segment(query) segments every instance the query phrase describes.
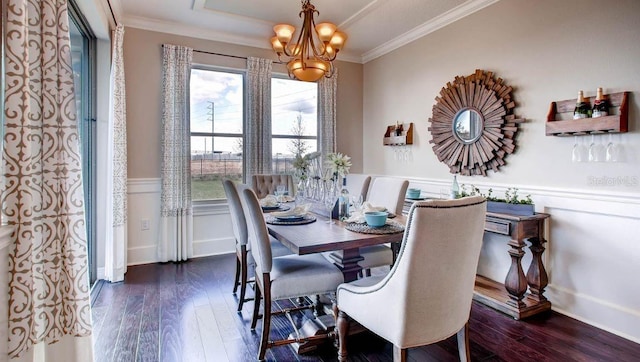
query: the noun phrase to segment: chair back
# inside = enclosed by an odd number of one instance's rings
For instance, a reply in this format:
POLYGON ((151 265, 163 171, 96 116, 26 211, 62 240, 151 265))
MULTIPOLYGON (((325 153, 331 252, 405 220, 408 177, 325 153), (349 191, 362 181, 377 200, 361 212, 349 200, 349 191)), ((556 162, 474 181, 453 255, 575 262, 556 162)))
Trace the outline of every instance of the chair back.
POLYGON ((393 268, 381 284, 398 296, 390 308, 396 309, 397 318, 402 321, 401 325, 392 327, 387 333, 391 333, 390 342, 403 347, 420 345, 445 339, 459 331, 469 319, 474 288, 476 272, 483 238, 486 210, 486 200, 480 196, 451 200, 443 200, 416 202, 410 209, 406 229, 398 258, 393 268))
POLYGON ((258 199, 252 189, 245 189, 240 194, 246 219, 251 253, 256 263, 256 273, 270 273, 272 266, 272 255, 269 234, 258 199))
POLYGON ((346 176, 347 182, 346 184, 351 196, 352 195, 355 196, 362 195, 364 201, 366 200, 371 180, 371 176, 362 174, 347 174, 346 176))
POLYGON ((239 190, 234 182, 225 178, 222 182, 227 199, 231 218, 234 235, 237 244, 242 245, 246 245, 248 241, 248 235, 246 219, 241 202, 239 194, 239 190))
POLYGON ((290 195, 293 195, 294 189, 293 179, 292 175, 286 174, 257 174, 252 176, 251 186, 257 197, 261 199, 267 196, 267 195, 274 194, 277 186, 284 184, 290 195))
POLYGON ((374 206, 384 206, 389 211, 399 215, 402 213, 406 191, 410 182, 399 178, 385 177, 375 177, 372 181, 366 200, 367 201, 374 206))

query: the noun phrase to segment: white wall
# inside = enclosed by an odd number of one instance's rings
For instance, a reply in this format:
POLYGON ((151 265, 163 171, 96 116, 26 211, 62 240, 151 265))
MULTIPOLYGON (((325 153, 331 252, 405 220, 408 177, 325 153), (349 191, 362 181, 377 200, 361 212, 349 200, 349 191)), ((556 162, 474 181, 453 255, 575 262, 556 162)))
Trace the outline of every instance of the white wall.
MULTIPOLYGON (((438 195, 442 188, 447 189, 452 179, 447 167, 437 160, 429 143, 428 121, 439 90, 456 76, 472 74, 477 68, 492 71, 514 88, 517 115, 527 119, 518 135, 516 152, 506 158, 507 165, 498 173, 490 172, 488 177, 459 177, 459 182, 499 190, 518 186, 523 194, 532 193, 538 211, 551 213, 546 259, 550 280, 547 294, 555 310, 640 342, 640 284, 630 278, 640 274, 640 138, 638 127, 640 88, 640 23, 636 20, 640 10, 640 2, 632 0, 609 2, 586 0, 502 0, 485 9, 366 64, 364 70, 364 173, 408 177, 416 185, 438 195), (600 85, 608 92, 632 91, 628 134, 615 135, 613 139, 624 147, 626 159, 620 163, 571 163, 572 138, 546 137, 544 128, 550 101, 575 98, 581 88, 591 97, 600 85), (387 126, 397 120, 415 123, 416 130, 409 162, 395 162, 392 148, 382 146, 382 136, 387 126), (607 181, 599 184, 593 180, 607 181)), ((504 278, 508 264, 501 256, 506 249, 495 236, 486 239, 479 271, 493 279, 504 278)), ((596 136, 596 142, 607 142, 607 136, 596 136)))
MULTIPOLYGON (((128 180, 128 250, 127 259, 128 265, 133 265, 157 262, 157 242, 159 238, 161 182, 159 178, 139 178, 128 180), (149 230, 143 230, 140 222, 145 219, 149 221, 149 230)), ((223 203, 214 205, 204 206, 194 205, 193 242, 194 257, 198 257, 235 252, 235 243, 227 204, 223 203)))

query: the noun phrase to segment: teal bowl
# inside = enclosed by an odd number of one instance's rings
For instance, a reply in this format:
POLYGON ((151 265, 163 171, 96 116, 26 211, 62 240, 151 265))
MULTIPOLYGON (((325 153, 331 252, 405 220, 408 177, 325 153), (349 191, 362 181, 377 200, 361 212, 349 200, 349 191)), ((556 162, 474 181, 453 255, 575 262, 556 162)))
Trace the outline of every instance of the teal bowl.
POLYGON ((367 224, 368 225, 372 227, 380 227, 385 225, 387 217, 387 212, 373 211, 371 212, 365 212, 364 214, 365 220, 367 224))
POLYGON ((408 189, 406 193, 407 198, 415 199, 419 198, 421 194, 421 190, 419 189, 408 189))

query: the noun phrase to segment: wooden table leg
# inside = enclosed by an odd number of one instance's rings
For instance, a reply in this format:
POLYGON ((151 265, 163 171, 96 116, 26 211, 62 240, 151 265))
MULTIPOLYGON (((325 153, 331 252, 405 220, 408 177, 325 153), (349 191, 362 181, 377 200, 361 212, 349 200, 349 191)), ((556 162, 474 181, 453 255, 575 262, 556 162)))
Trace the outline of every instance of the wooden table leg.
POLYGON ((542 261, 542 255, 545 249, 544 244, 547 241, 542 237, 537 238, 530 238, 529 240, 531 243, 530 249, 532 253, 532 260, 527 273, 527 280, 529 287, 530 293, 528 297, 538 302, 544 302, 548 300, 543 294, 548 282, 548 276, 542 261))
POLYGON ((335 251, 330 254, 330 256, 335 265, 341 270, 344 276, 344 281, 347 282, 353 281, 357 279, 359 273, 362 269, 358 264, 358 262, 365 259, 359 254, 359 249, 348 249, 340 251, 335 251))
POLYGON ((522 300, 527 289, 528 284, 521 264, 521 260, 524 255, 523 247, 525 247, 525 243, 520 239, 511 239, 508 244, 511 248, 509 251, 511 258, 511 265, 505 280, 505 288, 509 294, 510 299, 505 303, 519 309, 526 306, 522 300))

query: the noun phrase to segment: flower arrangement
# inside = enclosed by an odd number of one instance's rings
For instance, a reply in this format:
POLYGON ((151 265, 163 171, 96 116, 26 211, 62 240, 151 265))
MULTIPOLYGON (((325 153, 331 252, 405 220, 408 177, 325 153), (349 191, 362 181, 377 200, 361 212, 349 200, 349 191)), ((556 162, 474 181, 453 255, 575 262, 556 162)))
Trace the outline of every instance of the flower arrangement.
POLYGON ((329 153, 326 157, 325 165, 328 173, 334 176, 343 177, 347 175, 352 164, 349 156, 338 153, 329 153))

